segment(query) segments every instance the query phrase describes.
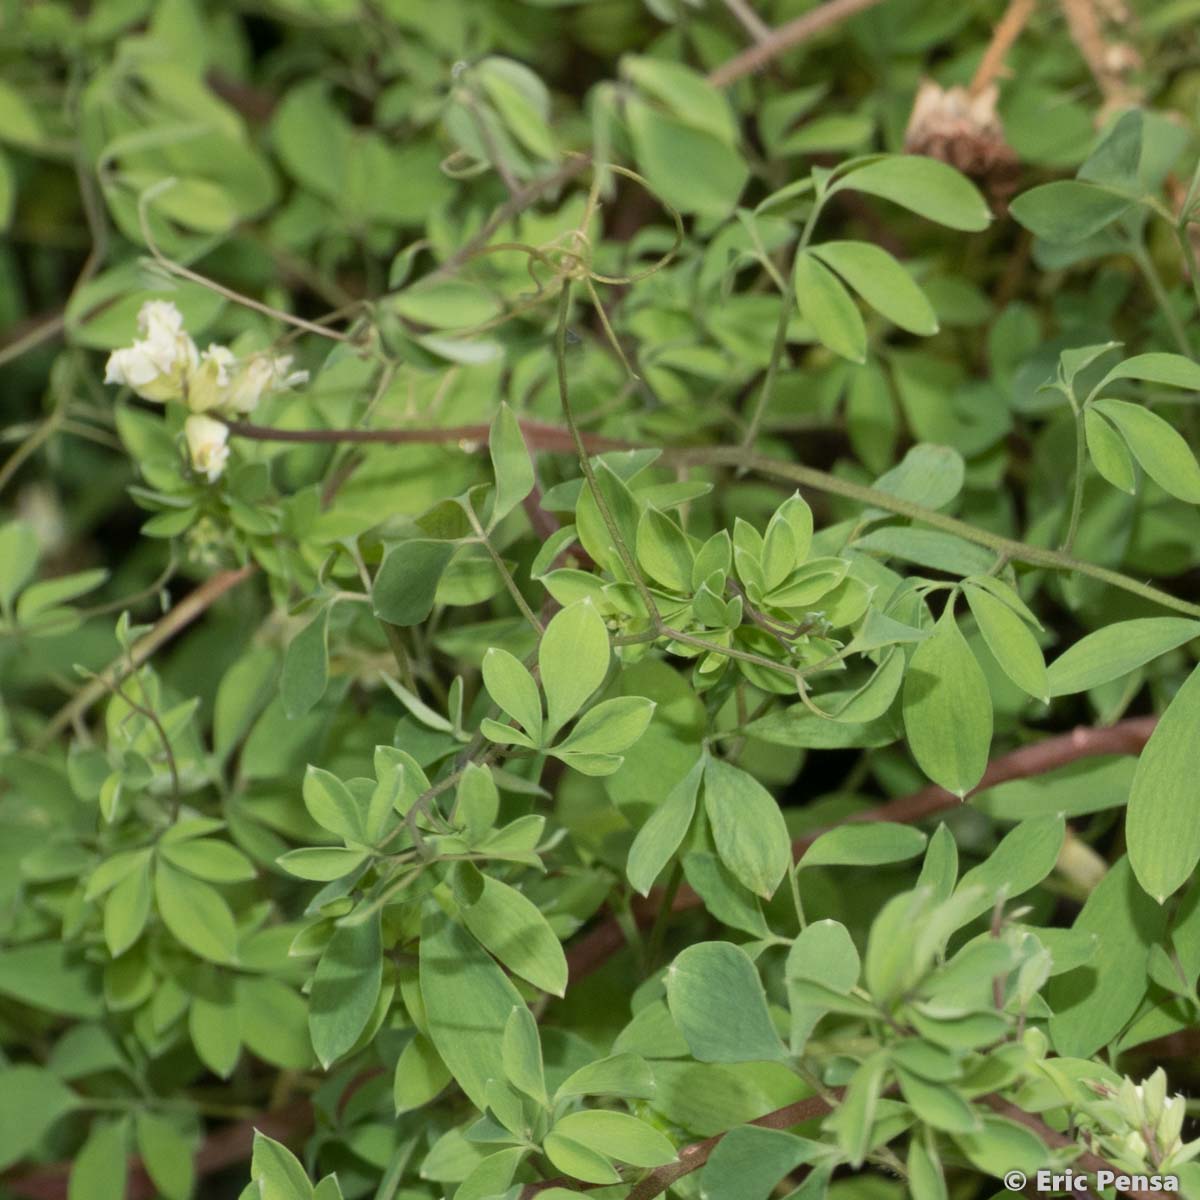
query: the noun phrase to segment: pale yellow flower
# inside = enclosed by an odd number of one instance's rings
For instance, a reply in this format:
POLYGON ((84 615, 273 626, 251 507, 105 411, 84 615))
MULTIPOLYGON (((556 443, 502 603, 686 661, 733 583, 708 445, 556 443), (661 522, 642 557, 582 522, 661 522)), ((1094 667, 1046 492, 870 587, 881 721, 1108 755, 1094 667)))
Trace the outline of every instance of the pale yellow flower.
POLYGON ((224 423, 204 415, 194 414, 188 417, 183 427, 193 469, 205 476, 210 483, 215 482, 223 471, 229 457, 228 429, 224 423))

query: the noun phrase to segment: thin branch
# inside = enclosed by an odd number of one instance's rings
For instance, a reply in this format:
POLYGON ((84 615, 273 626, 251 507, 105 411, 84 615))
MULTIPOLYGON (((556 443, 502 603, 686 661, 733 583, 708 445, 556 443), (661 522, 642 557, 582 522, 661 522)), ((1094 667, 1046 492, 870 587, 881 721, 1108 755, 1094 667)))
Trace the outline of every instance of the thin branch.
POLYGON ((773 31, 768 37, 730 59, 709 74, 708 80, 714 87, 723 88, 752 73, 783 54, 843 20, 877 5, 882 0, 828 0, 825 4, 804 14, 773 31))
POLYGON ((0 348, 0 366, 5 365, 32 349, 59 336, 65 328, 65 317, 60 312, 36 323, 25 334, 19 334, 0 348))
MULTIPOLYGON (((1005 782, 1038 776, 1083 758, 1103 755, 1140 753, 1158 721, 1154 716, 1130 718, 1107 727, 1083 727, 1015 750, 992 761, 972 795, 1005 782)), ((914 823, 961 806, 958 796, 934 784, 918 791, 851 814, 832 825, 807 832, 792 843, 793 857, 799 860, 818 836, 842 824, 868 822, 914 823)), ((624 946, 624 938, 616 921, 609 917, 568 948, 567 959, 572 983, 591 974, 624 946)), ((660 898, 654 891, 645 899, 635 903, 633 910, 638 922, 648 927, 656 919, 660 898)), ((682 884, 671 906, 677 912, 701 906, 703 900, 686 884, 682 884)))
POLYGON ((724 0, 725 6, 756 44, 769 40, 772 34, 772 29, 745 0, 724 0))
POLYGON ((125 677, 129 670, 136 670, 159 648, 199 617, 218 599, 255 573, 258 565, 251 563, 242 567, 222 572, 203 583, 176 605, 130 648, 128 656, 121 656, 84 687, 51 718, 34 743, 34 750, 43 750, 63 731, 69 727, 125 677))
MULTIPOLYGON (((726 1133, 721 1133, 682 1148, 674 1162, 654 1169, 634 1186, 626 1200, 650 1200, 664 1193, 680 1179, 704 1166, 726 1133)), ((822 1097, 814 1096, 793 1103, 770 1112, 748 1123, 767 1129, 784 1130, 832 1112, 832 1105, 822 1097)), ((835 1096, 840 1099, 840 1091, 835 1096)))
MULTIPOLYGON (((201 1145, 194 1159, 195 1174, 199 1179, 249 1160, 256 1130, 277 1140, 294 1145, 313 1127, 314 1114, 310 1101, 303 1097, 275 1111, 268 1111, 228 1126, 209 1134, 201 1145)), ((72 1162, 62 1162, 40 1167, 3 1179, 3 1190, 26 1200, 65 1200, 72 1162)), ((138 1157, 131 1157, 125 1200, 151 1200, 159 1194, 138 1157)))
MULTIPOLYGON (((1078 1146, 1077 1142, 1052 1128, 1035 1116, 995 1093, 990 1093, 981 1097, 981 1102, 997 1114, 1026 1127, 1048 1145, 1057 1148, 1078 1146)), ((1134 1173, 1115 1167, 1110 1161, 1084 1149, 1072 1165, 1081 1167, 1093 1175, 1102 1170, 1110 1172, 1118 1176, 1127 1176, 1134 1173)), ((1165 1200, 1166 1193, 1149 1190, 1127 1189, 1122 1193, 1134 1200, 1165 1200)))
POLYGON ((1014 562, 1088 576, 1147 600, 1193 617, 1200 617, 1200 606, 1189 602, 1115 571, 1048 549, 1009 539, 884 492, 852 482, 803 465, 757 455, 748 455, 735 446, 694 450, 667 450, 660 460, 665 463, 720 464, 742 467, 902 516, 1006 555, 1014 562))
MULTIPOLYGON (((369 429, 329 429, 307 430, 277 429, 239 421, 227 421, 231 434, 253 440, 296 443, 357 444, 455 444, 467 451, 482 450, 486 445, 491 427, 485 423, 460 426, 369 429)), ((560 453, 573 453, 575 443, 568 429, 538 421, 523 419, 519 422, 529 449, 560 453)), ((583 433, 584 443, 591 455, 607 451, 637 449, 639 444, 620 439, 583 433)))
MULTIPOLYGON (((1108 727, 1084 728, 1016 750, 991 762, 977 791, 1010 780, 1034 776, 1089 756, 1139 752, 1152 732, 1156 717, 1131 718, 1108 727)), ((209 1135, 195 1158, 196 1173, 199 1178, 248 1159, 255 1127, 282 1141, 295 1141, 310 1129, 313 1117, 308 1100, 300 1100, 284 1109, 232 1125, 209 1135)), ((850 816, 846 820, 915 821, 960 804, 958 798, 941 788, 929 787, 911 795, 850 816)), ((573 983, 595 970, 625 943, 617 923, 608 920, 572 946, 567 955, 573 983)), ((676 1161, 651 1173, 637 1185, 627 1200, 651 1200, 688 1173, 704 1165, 721 1135, 682 1149, 676 1161)), ((69 1165, 63 1162, 4 1179, 4 1189, 27 1200, 64 1200, 69 1165)), ((751 1123, 770 1128, 786 1128, 829 1112, 829 1106, 817 1097, 771 1112, 751 1123)), ((996 1112, 1028 1126, 1051 1145, 1068 1144, 1062 1136, 997 1095, 982 1098, 996 1112)), ((135 1166, 128 1200, 150 1200, 154 1191, 134 1159, 135 1166)), ((684 884, 672 907, 677 910, 697 905, 698 897, 684 884)), ((550 1186, 563 1186, 566 1181, 556 1180, 528 1186, 525 1196, 532 1197, 550 1186)), ((1080 1161, 1091 1170, 1109 1165, 1087 1153, 1080 1161)), ((815 830, 793 844, 798 854, 819 835, 815 830)), ((634 911, 652 922, 655 908, 639 904, 634 911)), ((1151 1200, 1157 1193, 1130 1193, 1139 1200, 1151 1200)))
POLYGON ((1000 22, 996 25, 990 42, 983 55, 969 86, 968 90, 972 96, 977 96, 992 84, 1003 68, 1005 58, 1035 10, 1037 0, 1011 0, 1000 22))
MULTIPOLYGON (((724 465, 739 467, 893 513, 987 548, 1013 562, 1086 576, 1159 605, 1200 619, 1200 606, 1116 571, 1047 548, 1016 541, 882 491, 804 465, 748 453, 739 447, 668 448, 660 453, 662 465, 724 465)), ((228 426, 235 435, 280 442, 347 442, 389 444, 459 442, 463 449, 480 450, 486 442, 488 427, 481 425, 428 429, 341 430, 278 430, 231 421, 228 426)), ((521 421, 527 443, 532 449, 569 453, 578 446, 571 431, 539 422, 521 421)), ((627 440, 579 434, 587 455, 610 450, 642 449, 647 447, 627 440)))
POLYGON ((577 155, 557 171, 529 184, 498 208, 475 235, 433 271, 423 278, 427 280, 438 279, 454 273, 480 251, 503 226, 531 205, 544 194, 565 184, 584 172, 591 164, 590 156, 577 155))

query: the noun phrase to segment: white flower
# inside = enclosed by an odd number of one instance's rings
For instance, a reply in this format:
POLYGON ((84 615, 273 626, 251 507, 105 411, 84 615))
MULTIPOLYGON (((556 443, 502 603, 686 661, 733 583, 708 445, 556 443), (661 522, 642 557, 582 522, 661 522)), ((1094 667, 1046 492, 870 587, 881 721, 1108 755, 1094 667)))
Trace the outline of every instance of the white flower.
POLYGON ((268 354, 257 354, 244 361, 233 379, 228 398, 230 406, 237 412, 251 413, 265 394, 272 391, 287 389, 307 381, 308 371, 288 372, 292 361, 291 356, 274 357, 268 354))
POLYGON ((231 371, 237 360, 228 347, 212 344, 201 354, 199 366, 191 372, 187 380, 186 399, 189 409, 196 413, 203 413, 224 406, 228 401, 227 391, 231 377, 231 371))
POLYGON ((138 315, 138 325, 143 337, 134 341, 132 345, 112 352, 106 366, 105 382, 127 385, 143 398, 156 401, 176 399, 183 393, 187 378, 198 362, 198 355, 194 342, 183 330, 182 315, 173 303, 165 301, 151 301, 144 303, 138 315))
POLYGON ((228 428, 224 423, 206 416, 194 414, 188 417, 183 427, 192 465, 195 470, 205 475, 209 482, 214 482, 221 474, 229 457, 228 428))

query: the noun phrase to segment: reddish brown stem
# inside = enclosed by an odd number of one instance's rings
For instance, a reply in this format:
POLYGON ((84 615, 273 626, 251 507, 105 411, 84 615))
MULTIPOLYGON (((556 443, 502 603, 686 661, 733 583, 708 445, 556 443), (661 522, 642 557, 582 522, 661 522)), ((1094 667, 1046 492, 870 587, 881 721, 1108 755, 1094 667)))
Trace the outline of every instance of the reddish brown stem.
MULTIPOLYGON (((991 761, 974 794, 1008 781, 1040 775, 1082 758, 1108 754, 1140 754, 1158 719, 1154 716, 1130 718, 1106 727, 1085 727, 1020 748, 991 761)), ((852 814, 836 824, 870 821, 914 823, 960 805, 959 797, 933 784, 916 792, 852 814)), ((567 956, 573 982, 591 973, 626 944, 616 919, 608 918, 569 948, 567 956)), ((632 906, 639 925, 649 925, 657 910, 657 892, 632 906)), ((703 901, 689 886, 682 885, 674 901, 674 911, 683 911, 699 906, 703 901)), ((828 826, 802 835, 793 842, 793 856, 798 860, 828 826)))
POLYGON ((828 0, 824 4, 773 30, 769 35, 724 63, 709 74, 708 82, 715 87, 723 88, 766 65, 776 58, 843 20, 878 4, 882 0, 828 0))
MULTIPOLYGON (((481 449, 487 445, 489 426, 484 424, 446 427, 292 430, 262 426, 231 420, 228 425, 232 435, 269 442, 389 445, 420 444, 456 444, 465 449, 481 449)), ((575 448, 570 433, 562 427, 530 419, 524 419, 519 423, 529 449, 572 454, 575 448)), ((585 444, 590 453, 639 448, 627 440, 594 435, 585 435, 585 444)))

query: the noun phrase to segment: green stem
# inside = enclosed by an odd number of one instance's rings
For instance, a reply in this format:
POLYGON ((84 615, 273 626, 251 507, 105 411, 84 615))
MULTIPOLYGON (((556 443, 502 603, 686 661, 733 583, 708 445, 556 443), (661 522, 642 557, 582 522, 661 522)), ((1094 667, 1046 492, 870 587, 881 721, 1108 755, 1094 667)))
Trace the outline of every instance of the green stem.
POLYGON ((790 890, 800 929, 802 931, 806 928, 807 923, 800 893, 798 880, 799 868, 797 864, 793 863, 788 867, 788 875, 790 890))
POLYGON ((659 631, 662 627, 661 615, 654 599, 619 529, 599 485, 585 444, 575 419, 569 400, 566 360, 566 337, 571 297, 571 280, 565 279, 560 292, 555 339, 555 353, 560 399, 565 421, 574 444, 583 475, 595 501, 597 508, 625 568, 647 610, 653 628, 659 631))
POLYGON ((1076 451, 1073 490, 1069 522, 1066 536, 1060 548, 1063 553, 1071 554, 1078 530, 1082 509, 1086 460, 1086 446, 1084 414, 1073 401, 1075 430, 1075 447, 1076 451))
POLYGON ((1182 354, 1189 358, 1194 357, 1185 330, 1171 304, 1170 298, 1151 258, 1143 246, 1139 244, 1130 249, 1132 256, 1142 272, 1158 306, 1182 354))
MULTIPOLYGON (((1198 309, 1200 309, 1200 272, 1197 265, 1196 257, 1186 223, 1175 225, 1175 232, 1182 251, 1198 309)), ((1198 165, 1196 179, 1200 179, 1200 167, 1198 165)), ((1193 188, 1197 185, 1194 178, 1193 188)))
POLYGON ((772 476, 867 506, 879 508, 986 547, 1016 562, 1057 571, 1076 572, 1159 605, 1200 619, 1200 606, 1110 569, 1077 559, 1063 552, 1034 546, 999 535, 893 495, 802 465, 758 455, 747 455, 737 447, 716 447, 691 450, 666 450, 662 461, 681 464, 747 466, 761 474, 772 476))
POLYGON ((681 862, 677 859, 672 866, 647 943, 646 954, 646 970, 653 970, 660 958, 666 931, 673 908, 674 901, 682 882, 683 871, 681 862))
POLYGON ((501 576, 507 590, 522 615, 532 626, 540 638, 544 631, 544 626, 528 604, 503 560, 494 547, 474 512, 468 504, 467 509, 468 518, 479 539, 501 576))
POLYGON ((756 441, 764 418, 774 394, 780 364, 786 351, 787 333, 794 301, 792 289, 787 287, 781 297, 781 306, 772 349, 765 377, 741 443, 744 449, 751 450, 756 441))
MULTIPOLYGON (((790 280, 784 280, 781 289, 781 307, 767 371, 746 431, 741 443, 744 449, 750 450, 756 441, 764 418, 774 394, 780 365, 786 351, 787 331, 795 301, 794 289, 790 280)), ((798 254, 804 251, 809 243, 824 201, 823 197, 816 199, 801 234, 797 249, 798 254)))

